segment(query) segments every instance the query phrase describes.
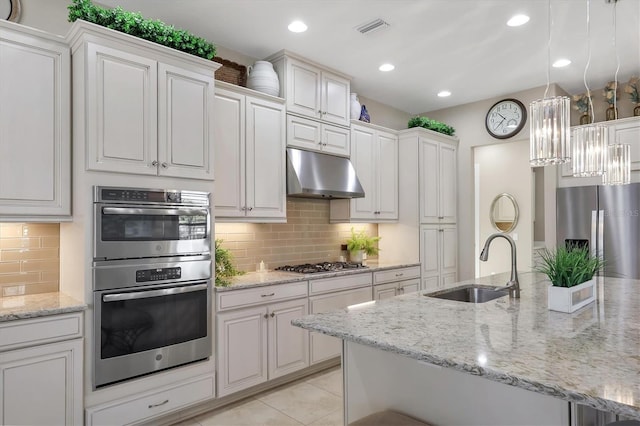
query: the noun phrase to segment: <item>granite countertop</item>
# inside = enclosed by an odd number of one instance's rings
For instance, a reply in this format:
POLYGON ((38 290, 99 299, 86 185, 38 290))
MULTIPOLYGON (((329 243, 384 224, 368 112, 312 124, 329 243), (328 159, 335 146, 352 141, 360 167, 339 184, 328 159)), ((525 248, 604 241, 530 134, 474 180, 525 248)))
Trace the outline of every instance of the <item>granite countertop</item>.
MULTIPOLYGON (((484 377, 488 379, 640 420, 640 280, 598 278, 598 301, 572 314, 548 311, 545 276, 534 273, 521 273, 521 299, 500 298, 481 304, 474 304, 424 297, 424 291, 380 301, 358 309, 336 311, 308 316, 292 321, 294 325, 437 365, 484 377)), ((502 286, 508 279, 508 273, 453 284, 449 288, 471 283, 502 286)))
POLYGON ((367 268, 353 269, 322 273, 304 274, 290 272, 271 270, 264 272, 249 272, 243 275, 232 277, 230 286, 222 287, 218 286, 214 287, 216 292, 222 292, 250 288, 310 280, 327 278, 380 271, 385 270, 416 266, 420 266, 420 263, 408 263, 392 262, 376 260, 370 260, 366 262, 367 268))
POLYGON ((87 305, 63 293, 54 292, 47 293, 17 296, 12 296, 0 298, 0 322, 40 317, 66 313, 84 311, 87 307, 87 305))

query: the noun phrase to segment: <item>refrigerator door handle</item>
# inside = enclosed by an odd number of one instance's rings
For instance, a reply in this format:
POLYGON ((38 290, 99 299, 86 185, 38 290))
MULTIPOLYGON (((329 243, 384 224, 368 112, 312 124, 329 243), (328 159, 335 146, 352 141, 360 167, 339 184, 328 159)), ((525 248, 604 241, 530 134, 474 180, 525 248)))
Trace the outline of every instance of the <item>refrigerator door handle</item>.
POLYGON ((597 247, 597 251, 596 253, 599 258, 604 259, 604 221, 605 219, 604 210, 598 210, 598 226, 597 247))
POLYGON ((599 221, 598 223, 598 218, 599 212, 596 210, 592 210, 591 219, 591 230, 590 247, 589 247, 591 255, 597 255, 598 240, 597 240, 599 221))

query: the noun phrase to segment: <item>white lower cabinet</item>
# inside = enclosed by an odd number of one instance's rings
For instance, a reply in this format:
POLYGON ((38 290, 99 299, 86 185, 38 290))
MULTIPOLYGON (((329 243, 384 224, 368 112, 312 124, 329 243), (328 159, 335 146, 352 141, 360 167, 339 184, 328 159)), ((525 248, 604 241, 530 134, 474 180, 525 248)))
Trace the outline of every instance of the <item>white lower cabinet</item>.
MULTIPOLYGON (((310 294, 332 291, 328 293, 320 294, 309 297, 310 314, 315 314, 337 309, 342 309, 352 305, 372 300, 371 273, 365 273, 351 276, 323 279, 310 281, 310 294), (338 288, 346 288, 346 290, 334 291, 338 288), (348 287, 361 286, 363 287, 353 289, 348 287)), ((341 356, 341 340, 337 338, 318 333, 310 332, 310 365, 341 356)))
POLYGON ((373 296, 374 300, 379 300, 394 297, 399 295, 408 294, 420 290, 420 266, 409 267, 373 272, 373 296))
POLYGON ((422 270, 422 290, 437 290, 447 285, 457 281, 457 228, 455 224, 431 224, 421 226, 420 239, 420 247, 422 270))
MULTIPOLYGON (((145 393, 88 409, 86 424, 96 426, 126 425, 152 419, 165 414, 214 397, 214 375, 208 375, 145 393)), ((59 424, 51 421, 46 424, 59 424)))
POLYGON ((0 324, 0 425, 73 425, 82 424, 83 396, 83 345, 81 319, 81 314, 52 316, 50 321, 44 318, 10 321, 0 324))
MULTIPOLYGON (((308 311, 308 301, 306 295, 306 282, 297 284, 269 287, 258 289, 264 295, 263 302, 270 301, 271 303, 252 307, 229 310, 218 313, 216 317, 217 329, 218 396, 224 396, 307 367, 309 363, 308 331, 291 325, 291 320, 307 315, 308 311), (279 287, 283 290, 290 289, 303 289, 299 284, 304 285, 304 297, 275 303, 271 302, 283 293, 287 297, 293 293, 289 291, 280 292, 274 287, 279 287)), ((255 290, 246 290, 248 304, 254 295, 255 290)), ((243 296, 241 289, 239 297, 243 296)), ((225 292, 230 295, 235 292, 225 292)), ((233 307, 243 306, 239 304, 233 307)))

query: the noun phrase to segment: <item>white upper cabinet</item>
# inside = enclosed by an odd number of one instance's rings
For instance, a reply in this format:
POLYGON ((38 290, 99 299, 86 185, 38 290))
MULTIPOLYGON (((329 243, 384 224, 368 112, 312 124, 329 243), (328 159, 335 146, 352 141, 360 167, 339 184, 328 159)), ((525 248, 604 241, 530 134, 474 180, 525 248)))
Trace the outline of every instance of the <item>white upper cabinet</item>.
POLYGON ((24 220, 68 220, 70 213, 70 172, 70 79, 71 67, 70 50, 63 38, 5 21, 0 21, 0 217, 2 221, 24 220))
POLYGON ((287 114, 287 146, 292 147, 349 157, 350 153, 350 130, 347 128, 331 125, 301 117, 295 115, 287 114))
POLYGON ((609 144, 618 144, 622 143, 631 145, 630 157, 631 161, 631 170, 635 172, 640 171, 640 117, 629 117, 631 118, 617 120, 611 123, 609 127, 609 144))
POLYGON ((419 179, 421 187, 420 210, 421 223, 456 223, 457 187, 456 179, 457 173, 457 146, 441 142, 424 137, 419 138, 419 179))
POLYGON ((312 62, 286 51, 281 51, 266 59, 273 63, 279 78, 282 96, 286 99, 287 113, 292 113, 338 125, 349 126, 350 118, 349 106, 350 86, 349 78, 337 72, 312 62))
POLYGON ((206 60, 89 23, 76 21, 68 37, 72 46, 74 74, 74 119, 81 122, 74 125, 80 131, 74 134, 74 140, 86 144, 86 169, 91 170, 213 180, 213 135, 214 71, 221 65, 206 60))
POLYGON ((398 137, 393 131, 372 125, 352 124, 351 133, 351 160, 354 166, 358 178, 365 192, 365 197, 359 198, 336 200, 331 200, 330 213, 331 222, 357 221, 380 222, 396 221, 398 217, 398 137))
POLYGON ((246 89, 224 83, 219 83, 216 89, 215 112, 216 119, 214 128, 215 140, 215 195, 214 199, 216 220, 232 219, 253 222, 286 222, 285 134, 285 117, 283 100, 246 89))

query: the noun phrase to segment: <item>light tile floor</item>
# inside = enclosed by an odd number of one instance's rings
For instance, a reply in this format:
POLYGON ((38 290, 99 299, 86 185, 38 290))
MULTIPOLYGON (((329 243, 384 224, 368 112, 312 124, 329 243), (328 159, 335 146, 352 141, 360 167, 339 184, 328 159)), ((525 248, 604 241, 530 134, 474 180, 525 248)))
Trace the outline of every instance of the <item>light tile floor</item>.
POLYGON ((276 388, 216 410, 202 414, 194 418, 177 423, 173 426, 257 426, 262 425, 285 426, 343 426, 342 372, 340 367, 336 367, 329 370, 315 374, 291 383, 276 388))

